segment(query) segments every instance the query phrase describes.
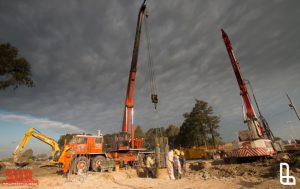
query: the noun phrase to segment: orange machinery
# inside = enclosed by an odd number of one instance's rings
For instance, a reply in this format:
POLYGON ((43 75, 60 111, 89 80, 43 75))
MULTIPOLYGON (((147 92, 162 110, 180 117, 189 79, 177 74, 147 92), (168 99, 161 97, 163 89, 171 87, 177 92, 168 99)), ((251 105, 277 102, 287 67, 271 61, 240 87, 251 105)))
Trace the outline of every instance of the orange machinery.
POLYGON ((51 163, 59 165, 63 165, 64 172, 68 172, 70 169, 72 172, 76 172, 79 170, 86 171, 90 169, 90 167, 95 171, 101 171, 114 168, 114 161, 109 154, 103 152, 103 137, 100 132, 96 135, 74 135, 72 139, 69 144, 65 144, 63 148, 60 147, 57 141, 46 135, 34 128, 29 128, 20 142, 13 154, 13 158, 15 163, 19 164, 19 157, 21 153, 31 138, 31 136, 49 145, 52 149, 51 159, 51 163))
MULTIPOLYGON (((129 74, 128 84, 126 96, 124 113, 121 132, 116 136, 110 151, 106 153, 103 150, 103 137, 99 132, 97 136, 91 135, 75 135, 68 145, 65 145, 64 149, 65 153, 61 154, 60 163, 64 165, 64 171, 66 172, 70 170, 73 172, 77 172, 79 170, 86 171, 90 169, 90 167, 95 171, 101 171, 113 168, 115 163, 122 165, 120 166, 131 164, 138 160, 139 152, 147 150, 143 148, 143 138, 134 138, 134 123, 133 119, 134 113, 134 90, 136 78, 138 56, 140 39, 142 24, 146 15, 146 5, 144 1, 140 8, 138 16, 135 38, 133 51, 130 71, 129 74), (131 131, 129 134, 129 127, 131 131)), ((157 96, 154 92, 151 96, 152 101, 156 107, 158 100, 157 96)))
MULTIPOLYGON (((146 5, 145 0, 141 6, 139 11, 136 29, 134 45, 133 49, 131 65, 129 75, 127 90, 126 95, 124 112, 121 132, 116 136, 114 141, 112 145, 112 148, 110 153, 114 159, 122 165, 131 164, 138 159, 138 154, 140 151, 144 151, 147 149, 142 148, 144 139, 140 138, 135 138, 134 133, 135 129, 134 122, 134 91, 136 79, 138 58, 139 50, 140 40, 142 25, 146 15, 146 5)), ((158 99, 156 93, 151 95, 152 102, 156 105, 158 99)))

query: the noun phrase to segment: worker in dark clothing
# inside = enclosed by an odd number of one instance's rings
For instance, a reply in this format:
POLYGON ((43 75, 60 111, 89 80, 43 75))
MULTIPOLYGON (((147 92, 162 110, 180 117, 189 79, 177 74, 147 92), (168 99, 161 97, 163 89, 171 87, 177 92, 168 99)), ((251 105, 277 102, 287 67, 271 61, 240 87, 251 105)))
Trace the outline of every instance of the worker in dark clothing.
POLYGON ((180 152, 179 159, 181 166, 182 170, 182 174, 185 175, 186 169, 186 159, 183 151, 181 150, 180 152))
POLYGON ((149 178, 154 178, 154 174, 152 168, 155 162, 154 161, 151 156, 152 155, 148 155, 146 159, 146 177, 149 178))

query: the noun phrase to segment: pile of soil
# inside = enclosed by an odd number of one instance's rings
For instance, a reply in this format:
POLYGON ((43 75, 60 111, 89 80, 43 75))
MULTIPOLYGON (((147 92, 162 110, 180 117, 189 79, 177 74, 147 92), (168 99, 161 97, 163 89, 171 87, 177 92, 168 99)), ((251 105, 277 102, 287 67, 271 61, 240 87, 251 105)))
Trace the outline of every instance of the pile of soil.
MULTIPOLYGON (((59 173, 60 168, 54 166, 50 166, 49 160, 40 161, 47 156, 43 156, 36 158, 32 158, 31 153, 27 151, 28 166, 32 168, 33 178, 38 179, 40 184, 37 188, 47 189, 58 188, 85 188, 102 188, 106 189, 119 188, 177 188, 180 186, 184 188, 196 189, 200 187, 209 189, 220 188, 234 188, 232 189, 248 188, 265 189, 267 188, 282 189, 286 188, 279 181, 279 164, 281 160, 273 159, 267 159, 251 163, 233 164, 224 164, 221 160, 217 161, 188 161, 186 175, 181 179, 173 181, 166 177, 163 178, 159 177, 154 179, 139 177, 137 171, 134 169, 122 170, 117 171, 100 173, 101 172, 89 172, 87 176, 82 179, 80 175, 72 175, 71 179, 68 180, 59 173)), ((290 167, 290 173, 297 178, 297 186, 292 186, 291 189, 296 189, 298 186, 300 175, 300 157, 295 157, 294 163, 289 163, 290 167)), ((13 165, 12 159, 7 159, 4 161, 0 161, 0 166, 13 165)), ((4 175, 0 176, 0 180, 4 179, 4 175)), ((284 156, 279 159, 286 159, 284 156)))
MULTIPOLYGON (((280 163, 283 161, 278 161, 278 159, 265 159, 263 160, 249 163, 231 164, 226 164, 221 162, 208 161, 190 162, 188 166, 188 174, 196 175, 194 174, 200 175, 200 177, 206 180, 209 179, 230 179, 239 177, 244 179, 257 178, 258 180, 269 179, 279 179, 279 175, 280 163)), ((294 161, 289 163, 290 167, 290 173, 296 177, 300 178, 300 157, 295 157, 294 161)))
POLYGON ((15 163, 17 166, 25 166, 29 164, 30 159, 32 159, 33 155, 33 150, 31 149, 26 150, 23 154, 22 152, 22 154, 15 163))

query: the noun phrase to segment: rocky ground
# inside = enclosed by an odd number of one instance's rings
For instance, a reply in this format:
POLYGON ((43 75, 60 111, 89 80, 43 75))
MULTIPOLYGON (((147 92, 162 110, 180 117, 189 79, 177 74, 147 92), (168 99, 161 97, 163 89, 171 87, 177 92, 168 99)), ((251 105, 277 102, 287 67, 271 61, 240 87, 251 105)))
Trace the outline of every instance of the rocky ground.
MULTIPOLYGON (((167 179, 165 170, 160 171, 160 178, 151 179, 138 177, 135 169, 125 170, 121 170, 117 172, 106 173, 100 173, 90 172, 86 175, 74 175, 67 179, 60 174, 59 173, 59 168, 48 166, 45 161, 37 160, 31 160, 28 166, 32 167, 33 173, 33 178, 39 180, 39 185, 33 188, 48 189, 61 188, 71 188, 75 189, 92 188, 113 189, 122 188, 141 189, 152 188, 193 189, 191 188, 199 189, 203 188, 208 189, 220 188, 231 189, 282 189, 289 188, 293 189, 300 188, 300 159, 291 164, 291 170, 290 174, 296 177, 297 182, 296 186, 284 186, 280 184, 279 177, 279 162, 273 159, 268 159, 251 163, 235 164, 224 164, 221 160, 217 161, 203 161, 199 160, 195 161, 189 161, 187 165, 187 172, 185 177, 174 181, 167 179)), ((11 158, 0 162, 2 166, 0 173, 0 180, 5 179, 4 166, 13 166, 11 158)), ((1 186, 1 188, 32 188, 29 186, 1 186)))

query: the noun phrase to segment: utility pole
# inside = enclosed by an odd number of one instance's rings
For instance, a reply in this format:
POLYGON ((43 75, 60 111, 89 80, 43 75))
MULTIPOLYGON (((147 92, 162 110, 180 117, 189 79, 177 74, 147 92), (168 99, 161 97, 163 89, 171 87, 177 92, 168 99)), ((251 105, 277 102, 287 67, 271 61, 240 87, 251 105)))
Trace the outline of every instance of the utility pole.
POLYGON ((289 102, 289 107, 294 110, 295 113, 298 119, 300 120, 300 117, 297 111, 297 110, 293 104, 293 103, 289 95, 286 93, 288 99, 290 103, 289 102))

